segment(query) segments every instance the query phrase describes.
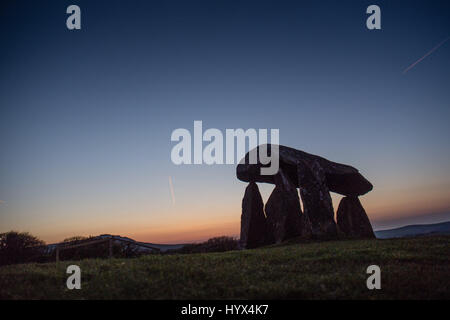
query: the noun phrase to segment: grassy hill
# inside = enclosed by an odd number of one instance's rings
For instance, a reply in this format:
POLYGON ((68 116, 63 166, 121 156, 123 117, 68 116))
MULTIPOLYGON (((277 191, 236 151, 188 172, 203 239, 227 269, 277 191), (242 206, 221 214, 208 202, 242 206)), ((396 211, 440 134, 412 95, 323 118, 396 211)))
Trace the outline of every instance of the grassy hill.
POLYGON ((0 298, 6 299, 284 299, 419 299, 450 298, 450 236, 439 236, 402 239, 380 240, 355 240, 314 243, 291 243, 251 250, 215 253, 176 255, 151 255, 133 259, 96 259, 55 263, 17 265, 0 267, 0 298), (82 290, 68 290, 65 285, 67 277, 66 267, 71 264, 80 265, 82 272, 82 290), (380 265, 381 271, 381 290, 368 290, 366 286, 366 267, 372 264, 380 265))

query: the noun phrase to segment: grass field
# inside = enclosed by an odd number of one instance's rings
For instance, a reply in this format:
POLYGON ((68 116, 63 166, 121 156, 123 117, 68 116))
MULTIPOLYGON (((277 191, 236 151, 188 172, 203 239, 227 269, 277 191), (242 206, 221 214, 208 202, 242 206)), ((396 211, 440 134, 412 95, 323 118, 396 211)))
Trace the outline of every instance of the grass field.
POLYGON ((425 299, 450 299, 450 236, 387 240, 355 240, 314 243, 293 243, 251 250, 216 253, 176 255, 154 255, 133 259, 114 259, 106 260, 96 259, 55 263, 4 266, 0 268, 0 298, 5 299, 425 299), (66 266, 77 263, 81 268, 81 290, 67 290, 66 285, 66 266), (366 268, 373 263, 381 267, 381 290, 368 290, 366 286, 366 268))

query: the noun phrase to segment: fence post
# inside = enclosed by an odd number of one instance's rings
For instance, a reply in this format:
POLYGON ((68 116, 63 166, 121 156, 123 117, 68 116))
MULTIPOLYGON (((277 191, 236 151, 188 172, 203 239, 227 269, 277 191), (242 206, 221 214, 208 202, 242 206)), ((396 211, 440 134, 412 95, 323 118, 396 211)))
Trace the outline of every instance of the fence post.
POLYGON ((109 258, 112 258, 113 256, 113 249, 112 251, 113 247, 112 245, 113 243, 112 238, 110 238, 109 241, 109 258))
POLYGON ((59 261, 59 246, 57 246, 56 249, 56 263, 60 262, 59 261))

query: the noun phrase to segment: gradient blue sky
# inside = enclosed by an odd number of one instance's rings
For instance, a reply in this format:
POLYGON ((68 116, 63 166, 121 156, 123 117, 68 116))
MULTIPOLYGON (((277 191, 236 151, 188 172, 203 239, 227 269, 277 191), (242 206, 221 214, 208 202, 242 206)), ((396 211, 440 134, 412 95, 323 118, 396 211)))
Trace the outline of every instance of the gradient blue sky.
MULTIPOLYGON (((444 1, 162 1, 4 1, 0 6, 0 233, 12 229, 31 232, 50 242, 78 234, 116 233, 147 241, 172 242, 197 240, 220 234, 239 234, 240 204, 246 185, 235 178, 235 166, 174 166, 170 160, 171 132, 178 127, 192 130, 194 120, 202 120, 204 128, 279 128, 280 143, 355 166, 374 184, 374 190, 361 199, 375 228, 383 228, 415 222, 431 222, 448 219, 450 210, 450 150, 448 145, 450 110, 450 40, 404 75, 405 69, 450 35, 450 1, 444 1), (382 12, 382 30, 370 31, 365 28, 366 7, 378 3, 382 12), (82 31, 69 31, 66 27, 66 6, 78 4, 82 11, 82 31), (172 177, 176 202, 172 204, 168 181, 172 177)), ((262 185, 263 196, 266 200, 273 186, 262 185)), ((335 210, 340 197, 334 196, 335 210)))

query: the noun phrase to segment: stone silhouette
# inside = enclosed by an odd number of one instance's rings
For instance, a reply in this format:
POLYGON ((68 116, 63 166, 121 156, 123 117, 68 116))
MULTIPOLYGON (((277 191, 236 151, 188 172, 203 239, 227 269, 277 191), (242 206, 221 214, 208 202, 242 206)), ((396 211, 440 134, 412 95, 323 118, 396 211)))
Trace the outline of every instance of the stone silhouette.
POLYGON ((245 248, 254 248, 265 244, 267 235, 266 224, 266 218, 264 212, 264 206, 262 198, 257 185, 255 182, 251 182, 247 187, 245 193, 242 203, 241 228, 241 234, 240 236, 241 246, 245 248))
POLYGON ((317 237, 324 238, 334 238, 337 234, 337 230, 334 218, 334 213, 332 201, 326 181, 324 171, 316 160, 309 165, 300 160, 297 166, 297 172, 300 189, 300 193, 304 208, 304 213, 311 223, 311 233, 317 237))
MULTIPOLYGON (((329 239, 338 238, 338 228, 346 235, 354 237, 373 237, 373 231, 367 216, 359 201, 358 197, 372 190, 372 184, 360 174, 358 170, 351 166, 330 161, 324 158, 298 150, 280 145, 278 149, 279 157, 279 169, 276 175, 260 175, 261 167, 268 166, 259 162, 259 147, 248 152, 235 171, 239 180, 250 183, 244 197, 241 224, 241 241, 245 247, 256 246, 262 243, 278 243, 287 239, 300 236, 306 238, 312 237, 329 239), (255 188, 257 182, 270 183, 276 185, 265 206, 265 214, 261 212, 262 200, 252 207, 251 215, 247 203, 252 195, 247 194, 249 187, 255 188), (338 224, 334 219, 334 212, 330 192, 338 193, 345 196, 340 203, 337 216, 338 224), (256 152, 257 163, 250 165, 249 160, 251 152, 256 152), (303 204, 304 214, 301 210, 297 187, 300 189, 300 196, 303 204), (254 223, 257 228, 250 228, 253 217, 257 217, 254 223), (265 228, 260 217, 265 217, 265 228), (264 236, 260 233, 265 232, 264 236)), ((267 144, 267 152, 271 155, 271 145, 267 144)), ((260 199, 259 190, 257 193, 260 199)))
POLYGON ((375 236, 372 227, 365 211, 358 197, 353 197, 344 197, 340 202, 337 212, 337 224, 339 228, 345 235, 350 237, 365 238, 375 238, 375 236))
MULTIPOLYGON (((279 158, 280 166, 289 178, 297 176, 297 166, 300 161, 305 165, 311 167, 313 162, 318 162, 318 164, 323 170, 329 191, 348 196, 358 196, 363 195, 371 191, 373 187, 371 183, 362 176, 357 169, 348 165, 332 162, 324 158, 298 150, 280 145, 279 148, 279 158)), ((253 164, 249 164, 249 154, 252 152, 258 152, 259 147, 248 152, 242 162, 237 166, 236 173, 239 180, 246 182, 254 181, 275 184, 275 175, 260 175, 260 169, 263 165, 261 163, 253 164)), ((269 155, 271 154, 271 145, 268 143, 267 148, 269 155)), ((296 187, 299 187, 298 180, 294 178, 296 187)))
POLYGON ((280 243, 285 240, 293 237, 302 236, 306 237, 310 236, 309 228, 305 226, 307 223, 304 216, 301 211, 300 202, 297 189, 281 168, 275 178, 275 188, 271 194, 266 204, 265 210, 267 217, 268 234, 267 239, 270 242, 280 243))

